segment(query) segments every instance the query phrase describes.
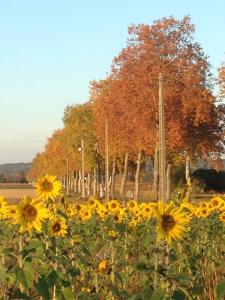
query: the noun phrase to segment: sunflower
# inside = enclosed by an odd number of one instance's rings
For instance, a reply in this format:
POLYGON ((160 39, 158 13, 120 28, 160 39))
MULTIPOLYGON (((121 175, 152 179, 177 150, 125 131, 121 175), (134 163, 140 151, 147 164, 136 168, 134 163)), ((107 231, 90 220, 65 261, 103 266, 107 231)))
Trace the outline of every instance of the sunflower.
POLYGON ((111 230, 109 231, 108 232, 108 237, 114 240, 115 239, 117 238, 119 234, 118 233, 117 231, 111 230))
POLYGON ((98 265, 98 271, 101 273, 105 273, 109 267, 109 265, 107 261, 106 260, 102 260, 98 265))
POLYGON ((140 217, 136 217, 132 218, 132 219, 128 224, 129 228, 133 228, 137 226, 137 225, 140 221, 140 217))
POLYGON ((128 201, 127 206, 128 210, 131 211, 132 211, 138 207, 138 205, 137 201, 133 200, 129 200, 131 201, 128 201))
POLYGON ((113 212, 113 216, 112 217, 114 222, 116 223, 120 223, 126 218, 126 214, 124 209, 120 208, 113 212))
POLYGON ((212 198, 210 202, 211 204, 213 209, 216 210, 220 208, 222 206, 223 202, 222 198, 221 198, 217 196, 216 196, 212 198))
POLYGON ((77 213, 76 208, 74 204, 70 204, 70 206, 69 204, 66 210, 68 215, 68 216, 72 218, 76 216, 77 213))
POLYGON ((8 215, 8 205, 4 197, 2 196, 0 196, 0 219, 5 219, 8 215))
POLYGON ((61 191, 62 187, 60 182, 59 182, 55 176, 47 175, 46 173, 46 175, 39 179, 36 184, 35 186, 36 188, 36 193, 38 197, 44 200, 48 200, 49 198, 53 200, 58 196, 61 195, 61 191))
POLYGON ((199 208, 199 210, 198 215, 203 218, 204 218, 208 217, 211 211, 211 209, 209 209, 206 207, 202 208, 199 208))
POLYGON ((99 205, 100 207, 100 203, 95 197, 91 196, 93 197, 90 197, 88 201, 88 205, 93 209, 97 209, 98 207, 99 205))
POLYGON ((106 208, 111 212, 109 213, 112 213, 119 209, 120 207, 120 205, 118 201, 116 200, 112 200, 110 201, 106 204, 106 208))
POLYGON ((225 213, 221 214, 220 213, 219 220, 222 221, 224 224, 225 222, 225 213))
POLYGON ((14 218, 16 214, 16 205, 9 205, 8 208, 8 217, 12 219, 14 219, 14 218))
POLYGON ((14 217, 15 224, 17 224, 21 225, 20 232, 28 231, 31 232, 33 228, 37 230, 37 231, 41 231, 42 223, 44 219, 48 218, 50 214, 47 208, 45 208, 42 202, 41 202, 37 199, 33 199, 29 197, 25 196, 26 197, 22 198, 19 204, 16 208, 16 211, 14 217))
POLYGON ((141 212, 143 217, 146 219, 150 219, 150 218, 152 214, 152 209, 150 204, 144 203, 141 208, 141 212))
POLYGON ((79 216, 81 221, 85 221, 91 218, 92 214, 91 209, 88 207, 84 205, 79 212, 79 216))
POLYGON ((163 239, 170 245, 173 239, 174 240, 181 239, 183 234, 188 230, 187 226, 190 220, 190 215, 186 214, 183 210, 182 208, 178 208, 174 207, 173 203, 166 204, 160 201, 158 204, 157 211, 156 210, 157 218, 157 241, 163 239))
POLYGON ((104 219, 108 216, 108 212, 106 208, 103 204, 100 204, 96 210, 97 214, 98 214, 99 218, 103 220, 104 219))
POLYGON ((51 219, 49 225, 49 234, 53 236, 60 237, 62 237, 66 235, 67 231, 67 226, 66 222, 64 218, 53 218, 55 219, 51 219))

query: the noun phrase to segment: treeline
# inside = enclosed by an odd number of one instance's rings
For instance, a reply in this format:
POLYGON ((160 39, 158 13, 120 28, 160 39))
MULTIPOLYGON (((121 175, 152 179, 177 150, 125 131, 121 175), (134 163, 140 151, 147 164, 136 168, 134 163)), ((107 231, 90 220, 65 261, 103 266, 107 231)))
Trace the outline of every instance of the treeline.
POLYGON ((120 175, 121 182, 119 188, 122 197, 124 193, 126 180, 128 175, 135 181, 135 198, 138 198, 140 177, 144 176, 147 162, 151 161, 153 166, 157 139, 158 117, 158 81, 159 73, 163 75, 164 88, 167 161, 173 167, 181 164, 189 158, 193 160, 201 158, 208 158, 215 161, 219 169, 219 159, 224 150, 224 125, 225 107, 223 103, 225 92, 225 69, 223 65, 219 70, 217 79, 213 78, 209 61, 201 46, 194 38, 195 29, 188 16, 179 21, 171 17, 158 20, 151 25, 144 24, 132 25, 128 28, 128 38, 126 47, 113 59, 110 74, 103 80, 90 82, 90 97, 87 103, 79 105, 75 104, 66 107, 63 117, 64 127, 55 131, 48 141, 43 152, 38 154, 33 161, 28 177, 33 180, 46 173, 56 174, 67 187, 80 192, 86 187, 82 194, 102 194, 108 187, 112 198, 114 194, 116 173, 120 175), (217 85, 221 93, 216 97, 213 92, 217 85))

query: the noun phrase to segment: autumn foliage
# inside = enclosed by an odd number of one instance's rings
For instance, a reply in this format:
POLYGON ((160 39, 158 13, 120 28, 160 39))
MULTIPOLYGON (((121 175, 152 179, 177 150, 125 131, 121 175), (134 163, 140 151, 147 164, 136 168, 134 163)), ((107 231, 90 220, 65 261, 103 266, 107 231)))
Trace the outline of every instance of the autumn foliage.
POLYGON ((95 104, 96 127, 98 135, 103 141, 104 131, 104 118, 110 119, 111 136, 131 150, 137 152, 139 148, 152 155, 154 150, 157 132, 158 97, 158 77, 161 72, 164 79, 164 94, 165 100, 167 148, 172 151, 180 153, 186 151, 192 154, 207 154, 212 151, 221 150, 220 140, 222 131, 221 122, 223 118, 223 105, 216 105, 216 98, 212 95, 212 90, 209 64, 200 45, 193 40, 194 27, 188 17, 184 17, 180 22, 171 17, 157 21, 152 25, 131 25, 128 30, 129 35, 127 45, 114 60, 110 76, 106 80, 92 83, 92 98, 95 104))
MULTIPOLYGON (((86 171, 90 172, 95 166, 96 162, 95 158, 96 144, 103 158, 104 157, 105 133, 105 123, 107 119, 109 134, 109 155, 111 163, 114 158, 120 159, 124 157, 125 153, 129 153, 129 159, 135 161, 139 151, 148 156, 153 156, 157 137, 158 111, 158 83, 159 73, 163 75, 165 106, 166 140, 167 154, 177 157, 187 155, 198 157, 218 157, 223 151, 223 139, 224 107, 221 98, 215 96, 213 92, 215 85, 212 77, 208 59, 199 43, 194 40, 195 28, 188 16, 179 21, 172 17, 156 20, 152 25, 142 24, 129 26, 127 44, 113 60, 110 73, 106 79, 91 82, 89 102, 83 105, 68 106, 64 113, 64 128, 54 133, 46 145, 44 153, 38 154, 33 163, 32 174, 37 174, 44 170, 48 170, 50 165, 56 174, 65 174, 65 158, 68 154, 70 158, 69 166, 72 171, 80 169, 80 155, 78 151, 79 145, 82 138, 86 139, 86 171)), ((221 67, 219 75, 219 81, 221 92, 225 95, 225 68, 221 67)))

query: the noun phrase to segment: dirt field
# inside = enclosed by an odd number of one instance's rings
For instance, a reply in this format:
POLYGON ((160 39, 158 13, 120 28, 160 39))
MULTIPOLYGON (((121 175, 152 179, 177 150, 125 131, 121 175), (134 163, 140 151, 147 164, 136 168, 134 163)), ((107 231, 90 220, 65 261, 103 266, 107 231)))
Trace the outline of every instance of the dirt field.
POLYGON ((0 189, 0 196, 1 196, 5 197, 8 202, 8 203, 13 204, 13 203, 17 203, 20 198, 26 195, 32 197, 35 195, 35 190, 33 189, 0 189))

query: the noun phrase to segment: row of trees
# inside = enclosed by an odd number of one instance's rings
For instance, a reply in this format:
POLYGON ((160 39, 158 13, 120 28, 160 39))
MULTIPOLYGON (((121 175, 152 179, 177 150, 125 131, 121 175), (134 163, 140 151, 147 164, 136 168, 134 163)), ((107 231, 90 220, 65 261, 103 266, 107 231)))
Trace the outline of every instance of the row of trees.
MULTIPOLYGON (((35 158, 28 176, 30 180, 34 180, 45 173, 53 173, 67 181, 73 189, 81 189, 82 150, 85 150, 85 173, 88 195, 92 186, 94 194, 105 185, 106 189, 110 186, 112 198, 114 195, 115 173, 123 173, 120 192, 123 198, 128 166, 133 173, 136 169, 135 181, 138 186, 141 168, 149 157, 154 158, 157 141, 158 123, 158 77, 161 72, 164 82, 165 112, 167 161, 175 165, 188 157, 195 158, 208 157, 218 159, 224 149, 224 134, 223 130, 225 111, 225 107, 222 101, 225 95, 225 66, 221 66, 217 80, 212 76, 208 59, 199 43, 194 40, 194 27, 188 16, 180 20, 169 17, 156 21, 151 25, 131 25, 128 29, 128 38, 126 47, 113 60, 110 74, 103 80, 90 82, 90 98, 87 103, 80 105, 74 105, 66 107, 63 118, 64 125, 63 129, 55 131, 48 141, 43 152, 38 154, 35 158), (220 86, 220 95, 215 96, 213 92, 216 85, 220 86), (108 171, 110 180, 104 183, 108 171), (89 183, 93 177, 93 184, 89 183), (104 161, 109 161, 109 166, 104 161)), ((138 199, 138 187, 135 195, 138 199)))

